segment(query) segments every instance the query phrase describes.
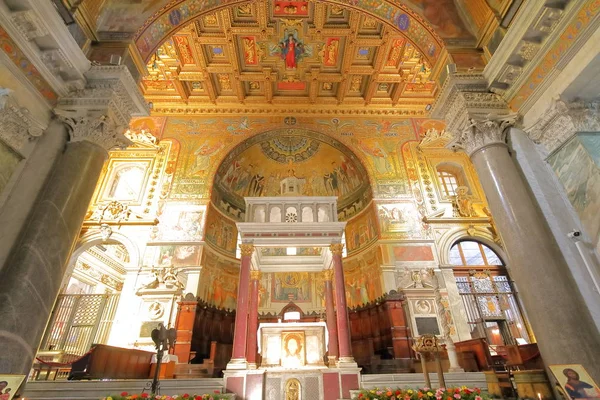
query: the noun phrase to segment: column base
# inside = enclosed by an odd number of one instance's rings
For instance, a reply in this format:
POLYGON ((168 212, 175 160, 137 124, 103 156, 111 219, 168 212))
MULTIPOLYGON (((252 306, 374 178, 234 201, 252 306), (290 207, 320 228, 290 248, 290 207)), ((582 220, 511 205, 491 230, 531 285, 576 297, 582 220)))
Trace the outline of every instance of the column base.
POLYGON ((337 368, 357 368, 358 366, 356 362, 353 357, 349 356, 351 357, 339 357, 339 359, 336 364, 337 368))
POLYGON ((450 367, 448 370, 448 372, 465 372, 465 370, 463 368, 459 367, 450 367))
POLYGON ((249 362, 251 363, 247 363, 247 369, 252 370, 256 370, 257 368, 257 364, 253 362, 249 362))
POLYGON ((248 369, 248 364, 246 360, 246 358, 239 358, 237 359, 231 359, 227 365, 225 370, 244 370, 248 369))

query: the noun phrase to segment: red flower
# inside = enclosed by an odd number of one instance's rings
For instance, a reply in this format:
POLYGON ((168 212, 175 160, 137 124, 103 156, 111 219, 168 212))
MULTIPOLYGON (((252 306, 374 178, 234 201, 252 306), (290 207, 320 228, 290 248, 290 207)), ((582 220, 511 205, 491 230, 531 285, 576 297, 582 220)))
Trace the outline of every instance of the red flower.
POLYGON ((182 397, 185 399, 187 399, 191 396, 189 394, 185 393, 185 395, 184 393, 182 397))
POLYGON ((358 398, 362 398, 363 397, 363 393, 360 393, 358 397, 358 398))
POLYGON ((142 393, 141 396, 141 398, 147 398, 150 396, 146 393, 142 393))
POLYGON ((123 398, 124 397, 128 396, 128 392, 123 392, 120 394, 123 398))
POLYGON ((395 394, 397 395, 395 396, 398 396, 402 393, 401 392, 400 390, 396 390, 395 394))
POLYGON ((423 397, 423 394, 420 390, 417 394, 417 395, 419 399, 423 397))
POLYGON ((460 388, 455 388, 455 393, 459 394, 460 392, 460 388))
POLYGON ((388 397, 391 396, 392 396, 392 392, 391 391, 387 391, 386 394, 388 397))

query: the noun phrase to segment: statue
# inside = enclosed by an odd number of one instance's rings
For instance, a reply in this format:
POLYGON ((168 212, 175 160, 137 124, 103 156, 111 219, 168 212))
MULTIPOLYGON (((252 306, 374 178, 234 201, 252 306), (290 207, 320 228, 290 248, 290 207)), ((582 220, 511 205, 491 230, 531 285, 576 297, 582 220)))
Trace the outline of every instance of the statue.
POLYGON ((173 267, 171 266, 166 268, 163 271, 163 281, 165 285, 166 286, 170 288, 173 287, 179 288, 180 289, 184 287, 177 277, 177 270, 173 267))
POLYGON ((477 215, 473 207, 473 203, 472 196, 468 194, 469 188, 464 186, 457 187, 455 196, 452 197, 453 211, 454 217, 476 217, 477 215))
POLYGON ((161 278, 158 270, 154 268, 154 265, 151 270, 151 275, 152 273, 151 279, 143 283, 142 284, 140 289, 154 289, 158 287, 160 283, 161 278))

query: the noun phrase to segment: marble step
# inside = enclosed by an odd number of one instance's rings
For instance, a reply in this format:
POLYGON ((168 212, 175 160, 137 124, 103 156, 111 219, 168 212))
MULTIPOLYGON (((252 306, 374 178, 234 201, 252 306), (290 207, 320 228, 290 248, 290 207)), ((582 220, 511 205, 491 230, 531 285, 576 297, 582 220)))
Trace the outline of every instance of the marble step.
MULTIPOLYGON (((398 374, 365 374, 361 375, 361 388, 366 389, 383 388, 387 387, 398 388, 422 388, 425 384, 424 375, 421 373, 402 373, 398 374)), ((466 386, 472 388, 476 387, 481 389, 487 391, 487 385, 484 373, 480 372, 447 372, 443 374, 447 387, 456 386, 466 386)), ((437 373, 430 373, 429 375, 432 387, 437 388, 439 386, 437 373)))
MULTIPOLYGON (((141 393, 144 388, 149 387, 150 379, 142 380, 117 380, 95 381, 31 381, 27 383, 23 396, 29 400, 97 400, 112 394, 119 394, 125 391, 129 393, 141 393)), ((223 380, 219 378, 196 378, 194 379, 164 379, 160 381, 160 393, 166 395, 190 393, 189 394, 221 393, 223 389, 223 380)))

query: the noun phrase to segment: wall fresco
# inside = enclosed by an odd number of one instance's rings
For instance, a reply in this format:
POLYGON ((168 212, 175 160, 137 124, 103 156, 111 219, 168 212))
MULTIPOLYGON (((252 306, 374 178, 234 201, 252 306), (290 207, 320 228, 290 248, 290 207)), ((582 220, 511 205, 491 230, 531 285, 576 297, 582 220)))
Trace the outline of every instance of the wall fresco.
POLYGON ((361 249, 366 247, 378 239, 377 218, 375 211, 374 205, 370 204, 361 214, 349 221, 345 229, 346 241, 346 245, 349 253, 353 253, 361 249))
POLYGON ((395 203, 377 204, 377 214, 379 218, 380 229, 382 237, 388 238, 405 239, 413 239, 422 237, 420 216, 413 202, 402 202, 400 203, 395 203))
POLYGON ((236 261, 221 258, 210 251, 203 252, 202 264, 203 268, 201 272, 198 296, 205 301, 217 307, 227 309, 236 309, 238 284, 239 280, 239 267, 236 261))
POLYGON ((202 240, 203 222, 207 206, 183 203, 168 203, 162 202, 159 206, 157 217, 160 221, 158 225, 152 228, 150 240, 157 242, 196 242, 202 240))
POLYGON ((346 298, 348 307, 352 308, 372 302, 382 295, 381 277, 379 249, 375 248, 361 256, 344 261, 344 274, 346 286, 346 298))
POLYGON ((206 231, 204 236, 204 240, 225 252, 231 255, 235 255, 236 251, 237 233, 238 235, 237 229, 234 222, 224 216, 211 205, 208 210, 206 221, 206 231))
POLYGON ((597 216, 600 212, 600 171, 593 158, 598 158, 598 154, 591 155, 590 151, 593 152, 597 150, 597 138, 594 144, 590 143, 590 135, 585 139, 588 146, 584 146, 578 134, 572 138, 556 152, 549 157, 548 161, 565 189, 568 198, 580 218, 587 232, 596 244, 600 233, 600 220, 597 216))
POLYGON ((273 273, 271 281, 273 282, 272 286, 271 301, 274 302, 282 302, 287 303, 291 301, 296 303, 299 302, 312 302, 312 292, 311 288, 312 284, 311 279, 311 274, 307 272, 284 272, 282 273, 273 273))

